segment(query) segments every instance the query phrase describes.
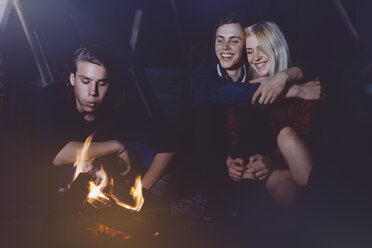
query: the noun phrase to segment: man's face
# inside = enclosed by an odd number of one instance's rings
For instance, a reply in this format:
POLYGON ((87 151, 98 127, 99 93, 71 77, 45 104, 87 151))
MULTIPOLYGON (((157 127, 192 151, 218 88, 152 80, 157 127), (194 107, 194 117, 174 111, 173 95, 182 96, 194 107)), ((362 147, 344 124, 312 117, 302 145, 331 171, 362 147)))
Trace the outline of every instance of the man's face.
POLYGON ((91 121, 95 120, 96 116, 96 112, 99 107, 102 103, 109 87, 106 68, 102 66, 91 63, 89 62, 81 61, 77 63, 77 70, 75 74, 71 73, 70 76, 70 82, 74 89, 74 94, 75 92, 77 110, 84 115, 85 121, 91 121))
POLYGON ((230 24, 225 24, 219 27, 216 32, 215 45, 215 52, 219 60, 221 67, 227 70, 238 70, 237 65, 240 63, 242 55, 244 43, 244 32, 240 24, 236 23, 230 24))

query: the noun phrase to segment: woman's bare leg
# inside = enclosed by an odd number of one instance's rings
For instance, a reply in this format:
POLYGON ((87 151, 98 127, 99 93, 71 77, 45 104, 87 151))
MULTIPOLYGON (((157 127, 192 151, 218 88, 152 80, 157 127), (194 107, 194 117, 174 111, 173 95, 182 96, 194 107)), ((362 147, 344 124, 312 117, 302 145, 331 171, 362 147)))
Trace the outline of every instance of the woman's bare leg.
POLYGON ((273 199, 280 207, 285 208, 292 206, 295 200, 297 188, 300 186, 306 186, 313 166, 313 161, 310 153, 305 144, 295 131, 290 127, 285 127, 280 132, 277 139, 278 146, 281 153, 288 165, 289 169, 282 169, 274 170, 266 182, 266 187, 273 199))
POLYGON ((273 171, 266 182, 266 187, 269 193, 277 205, 282 208, 288 208, 293 205, 296 197, 296 192, 298 187, 294 181, 292 175, 288 169, 279 169, 273 171))
POLYGON ((308 182, 313 165, 313 160, 309 150, 306 145, 293 128, 289 127, 284 127, 280 132, 277 138, 277 143, 280 151, 285 160, 289 166, 289 170, 292 176, 295 183, 299 186, 306 186, 308 182))

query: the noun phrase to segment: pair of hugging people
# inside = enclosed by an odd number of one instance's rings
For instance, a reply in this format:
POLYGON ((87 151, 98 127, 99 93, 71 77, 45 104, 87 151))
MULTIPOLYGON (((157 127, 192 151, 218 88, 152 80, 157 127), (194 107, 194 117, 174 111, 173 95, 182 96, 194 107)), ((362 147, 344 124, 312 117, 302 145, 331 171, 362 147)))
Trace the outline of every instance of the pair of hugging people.
POLYGON ((307 185, 313 166, 314 160, 308 144, 308 138, 311 131, 311 123, 317 100, 321 99, 322 87, 318 79, 310 80, 311 75, 306 75, 305 69, 300 66, 287 67, 290 65, 289 49, 284 35, 276 24, 271 22, 258 23, 245 28, 241 18, 233 13, 218 20, 215 31, 215 55, 218 61, 214 64, 197 68, 191 75, 191 87, 196 115, 197 148, 204 173, 208 179, 209 189, 216 191, 217 185, 221 186, 227 175, 234 181, 240 181, 245 178, 249 178, 255 181, 265 183, 266 189, 277 204, 282 207, 288 207, 293 204, 299 187, 307 185), (221 166, 222 160, 227 166, 221 166))

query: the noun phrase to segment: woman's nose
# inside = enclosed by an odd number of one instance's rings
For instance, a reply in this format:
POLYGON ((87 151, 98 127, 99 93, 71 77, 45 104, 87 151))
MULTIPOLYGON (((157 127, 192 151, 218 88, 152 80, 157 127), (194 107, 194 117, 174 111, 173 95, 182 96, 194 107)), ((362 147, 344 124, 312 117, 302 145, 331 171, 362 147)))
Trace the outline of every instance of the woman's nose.
POLYGON ((256 52, 254 58, 255 61, 259 61, 261 58, 262 57, 260 53, 258 52, 256 52))

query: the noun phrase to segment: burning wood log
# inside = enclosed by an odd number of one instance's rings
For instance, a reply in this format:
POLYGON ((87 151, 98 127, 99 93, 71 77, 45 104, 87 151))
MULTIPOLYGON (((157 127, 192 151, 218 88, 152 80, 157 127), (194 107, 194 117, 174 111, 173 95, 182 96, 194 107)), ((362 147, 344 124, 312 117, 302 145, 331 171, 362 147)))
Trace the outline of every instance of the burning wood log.
POLYGON ((92 177, 90 174, 86 173, 80 173, 76 180, 71 184, 69 189, 67 193, 66 202, 66 213, 69 215, 77 213, 81 208, 86 200, 87 197, 89 193, 88 186, 90 181, 92 177))

